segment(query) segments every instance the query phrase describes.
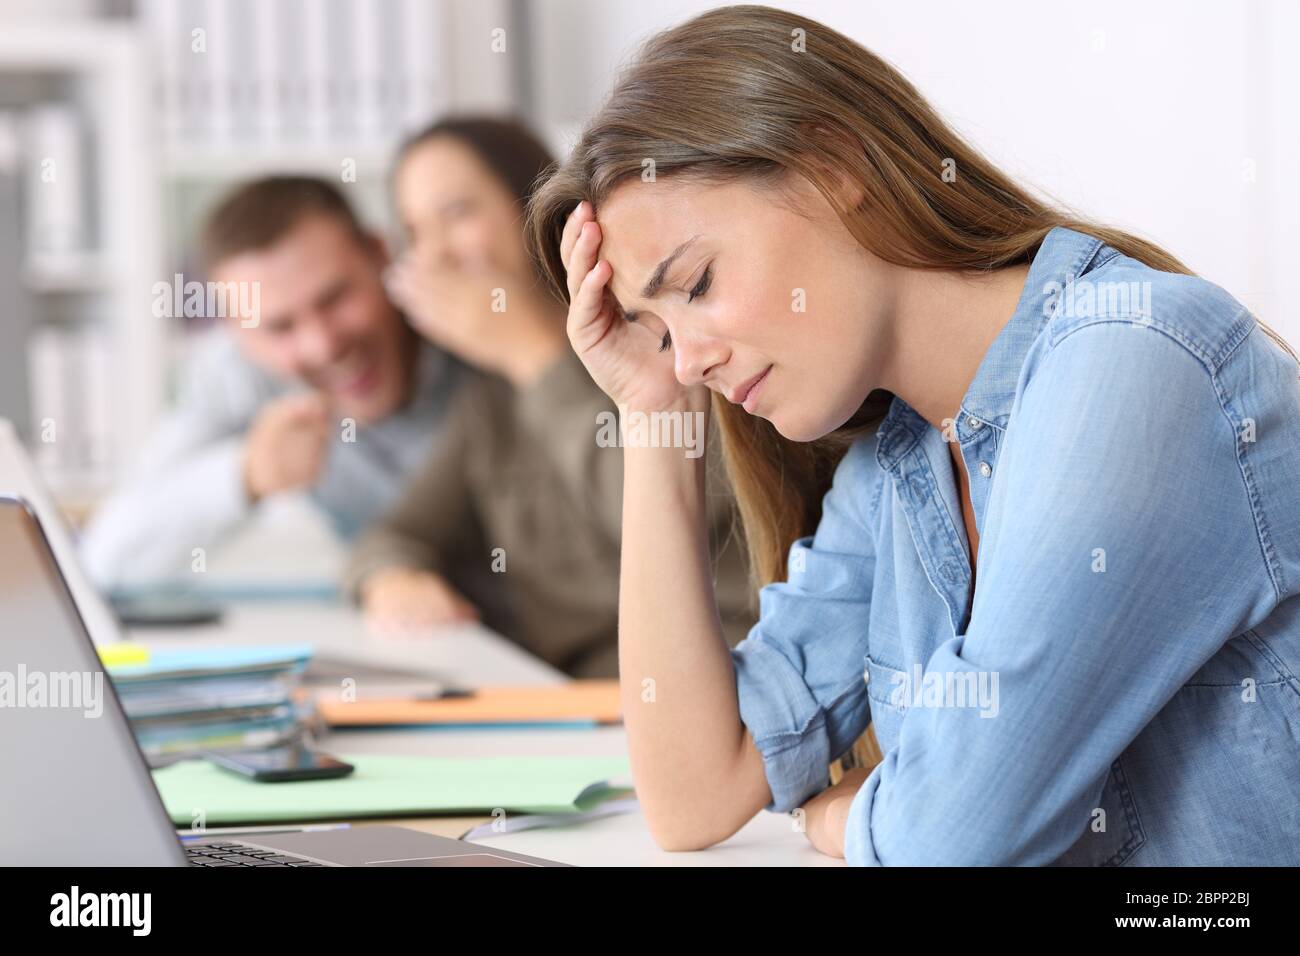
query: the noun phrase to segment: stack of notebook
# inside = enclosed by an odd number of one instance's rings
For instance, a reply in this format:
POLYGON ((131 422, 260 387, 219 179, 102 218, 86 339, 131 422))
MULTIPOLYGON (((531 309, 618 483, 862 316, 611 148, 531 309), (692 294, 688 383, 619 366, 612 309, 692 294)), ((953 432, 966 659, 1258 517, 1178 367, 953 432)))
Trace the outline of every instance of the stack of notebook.
POLYGON ((146 660, 133 663, 104 662, 142 749, 154 765, 204 752, 270 747, 294 739, 305 716, 298 691, 312 650, 306 645, 267 647, 213 648, 155 651, 146 660))

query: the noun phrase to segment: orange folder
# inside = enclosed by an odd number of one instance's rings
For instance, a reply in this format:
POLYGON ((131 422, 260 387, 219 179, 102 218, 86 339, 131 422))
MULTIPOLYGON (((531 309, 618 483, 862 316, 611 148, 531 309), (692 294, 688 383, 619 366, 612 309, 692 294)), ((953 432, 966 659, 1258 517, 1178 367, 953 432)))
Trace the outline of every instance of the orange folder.
POLYGON ((475 689, 473 696, 433 700, 391 699, 342 700, 335 691, 322 692, 316 699, 318 712, 330 726, 367 726, 486 724, 518 724, 586 721, 602 724, 621 723, 618 681, 614 679, 598 680, 574 680, 561 685, 538 686, 489 686, 475 689))

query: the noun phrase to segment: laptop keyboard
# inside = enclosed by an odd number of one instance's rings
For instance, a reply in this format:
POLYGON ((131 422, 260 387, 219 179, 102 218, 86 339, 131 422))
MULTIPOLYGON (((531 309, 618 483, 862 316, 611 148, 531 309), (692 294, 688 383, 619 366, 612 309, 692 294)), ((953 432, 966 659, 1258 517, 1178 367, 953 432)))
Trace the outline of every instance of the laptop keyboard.
POLYGON ((312 867, 323 866, 323 864, 269 850, 229 841, 205 841, 185 844, 184 848, 190 865, 205 867, 269 867, 273 866, 312 867))

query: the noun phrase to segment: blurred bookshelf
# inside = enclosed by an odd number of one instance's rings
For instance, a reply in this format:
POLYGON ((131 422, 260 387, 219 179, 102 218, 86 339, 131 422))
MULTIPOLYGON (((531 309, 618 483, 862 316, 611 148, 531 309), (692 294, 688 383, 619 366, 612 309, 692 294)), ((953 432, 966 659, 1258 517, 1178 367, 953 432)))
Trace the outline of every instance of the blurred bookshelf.
POLYGON ((155 283, 202 278, 190 249, 200 221, 217 198, 239 180, 275 172, 313 173, 336 181, 369 223, 392 236, 387 184, 392 151, 404 136, 448 111, 510 112, 519 106, 521 86, 519 0, 50 0, 0 0, 0 285, 7 307, 0 325, 0 415, 13 420, 62 504, 74 515, 85 512, 132 463, 174 394, 178 368, 191 340, 210 320, 156 318, 151 308, 155 283))
POLYGON ((147 49, 139 30, 121 20, 69 17, 14 19, 0 33, 0 198, 6 213, 0 220, 0 244, 6 305, 2 342, 5 416, 12 418, 59 496, 74 500, 100 490, 155 416, 163 395, 167 340, 148 324, 150 291, 163 263, 156 152, 143 147, 149 140, 147 49))

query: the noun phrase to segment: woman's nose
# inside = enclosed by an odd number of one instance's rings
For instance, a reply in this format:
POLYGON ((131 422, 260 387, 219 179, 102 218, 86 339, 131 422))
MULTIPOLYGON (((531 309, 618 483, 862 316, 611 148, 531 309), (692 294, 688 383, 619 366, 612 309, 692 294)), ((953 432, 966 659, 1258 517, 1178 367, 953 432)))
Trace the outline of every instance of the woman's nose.
POLYGON ((413 248, 414 259, 420 266, 431 269, 444 268, 452 265, 452 251, 448 243, 440 236, 430 233, 424 233, 413 248))
POLYGON ((725 363, 729 356, 725 345, 717 340, 702 340, 687 336, 673 341, 675 368, 675 375, 680 383, 687 386, 692 386, 706 383, 712 371, 725 363))

